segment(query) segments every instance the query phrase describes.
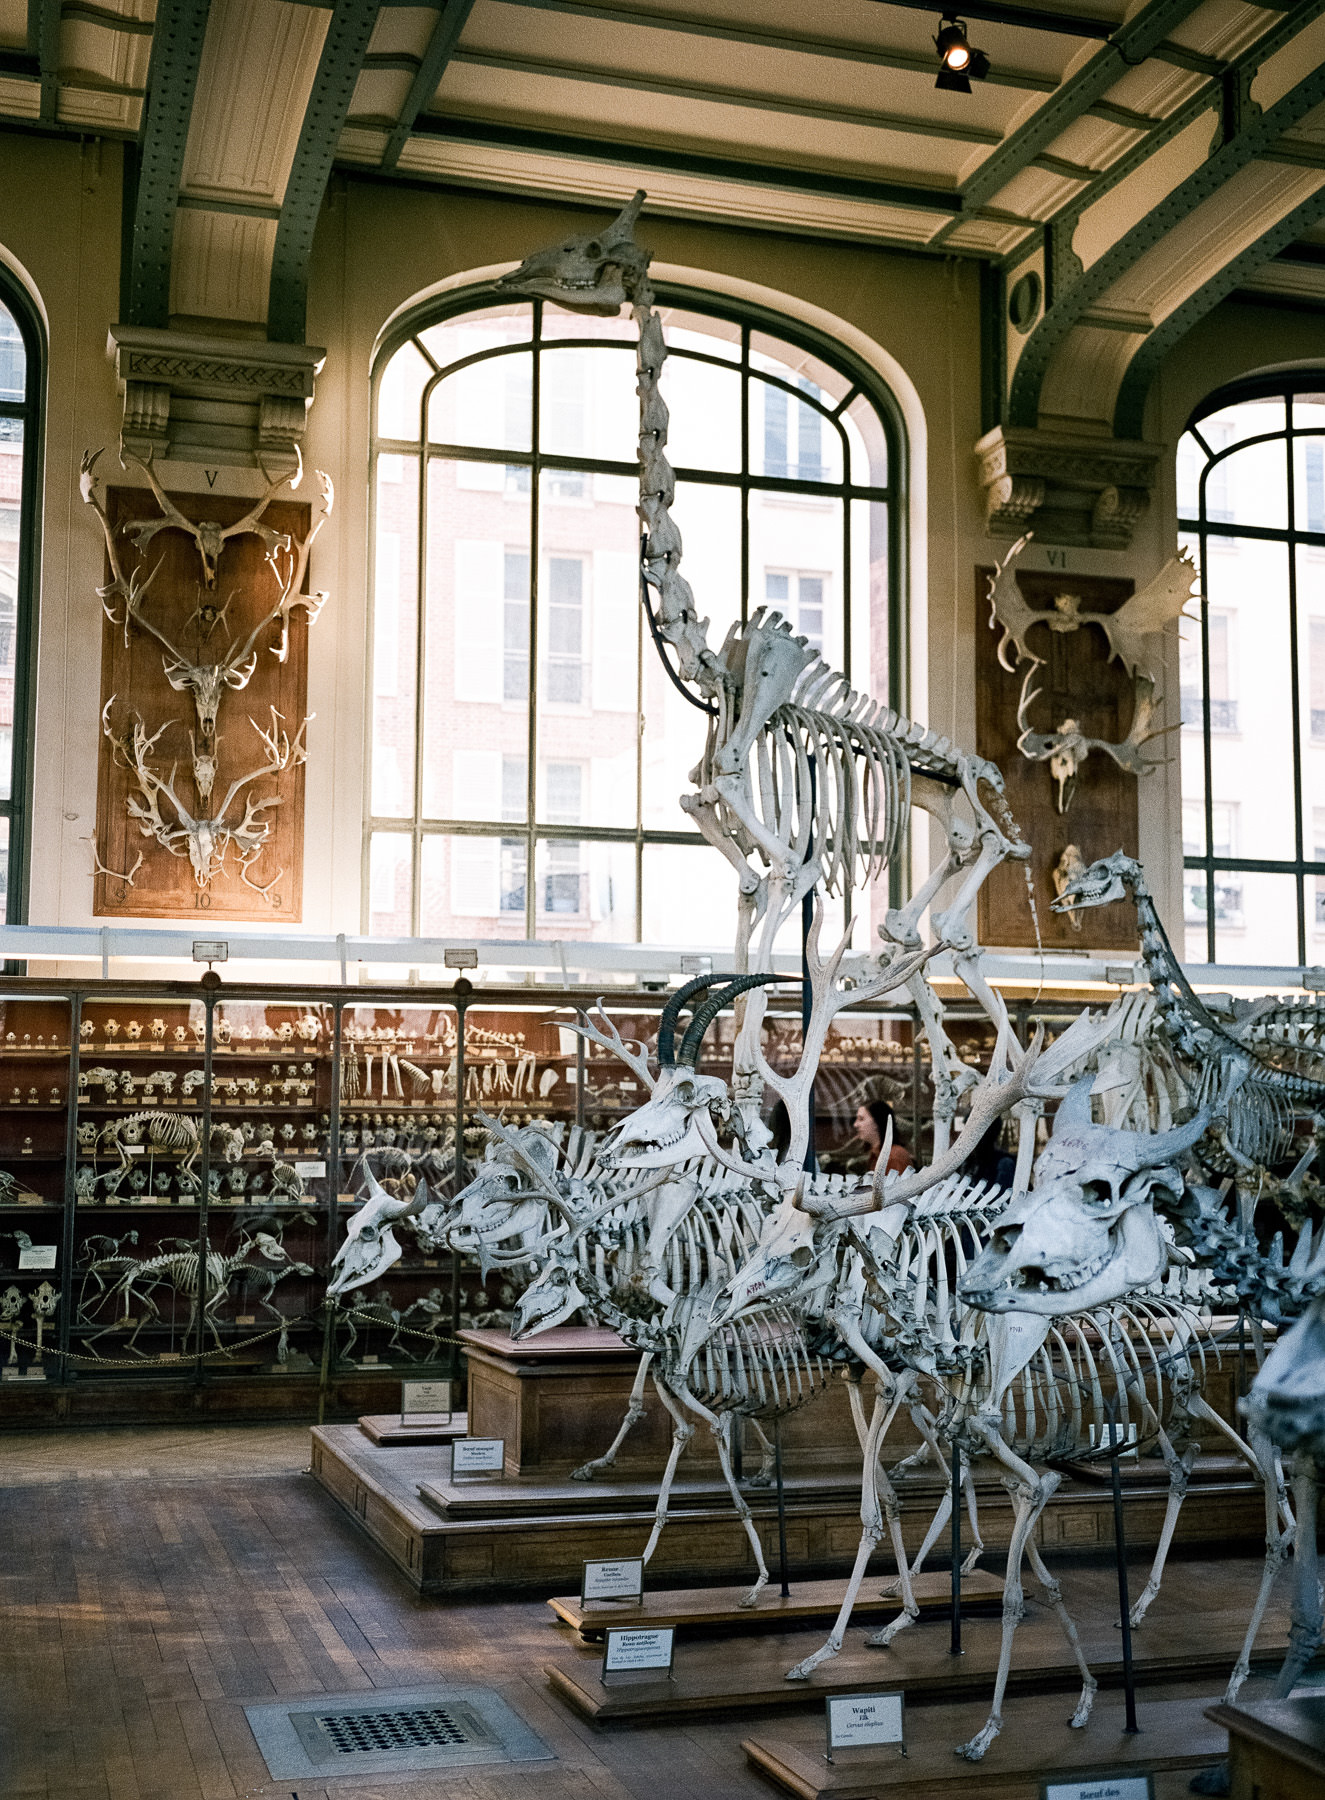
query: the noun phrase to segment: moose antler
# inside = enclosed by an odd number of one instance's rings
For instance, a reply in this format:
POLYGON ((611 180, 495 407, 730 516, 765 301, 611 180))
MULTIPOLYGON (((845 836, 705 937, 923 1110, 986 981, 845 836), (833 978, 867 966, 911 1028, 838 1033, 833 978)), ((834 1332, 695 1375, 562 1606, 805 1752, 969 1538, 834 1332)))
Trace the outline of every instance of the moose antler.
POLYGON ((122 452, 121 461, 124 467, 131 463, 142 471, 162 511, 162 518, 133 524, 127 530, 141 552, 161 530, 180 529, 193 538, 202 560, 205 586, 211 590, 215 585, 218 561, 225 544, 230 538, 250 534, 259 535, 267 545, 269 552, 286 539, 285 535, 260 524, 262 515, 280 490, 288 485, 292 490, 298 487, 303 473, 302 458, 296 445, 297 469, 292 477, 282 476, 271 482, 263 495, 241 519, 228 526, 222 526, 213 521, 191 521, 167 495, 154 471, 154 450, 145 460, 130 452, 122 452))

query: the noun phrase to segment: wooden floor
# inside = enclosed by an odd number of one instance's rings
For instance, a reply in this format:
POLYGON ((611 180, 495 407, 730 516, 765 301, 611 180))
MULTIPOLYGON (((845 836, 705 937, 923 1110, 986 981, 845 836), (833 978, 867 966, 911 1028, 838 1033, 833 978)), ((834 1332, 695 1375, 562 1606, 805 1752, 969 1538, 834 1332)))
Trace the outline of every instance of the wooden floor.
MULTIPOLYGON (((746 1764, 740 1748, 751 1719, 684 1720, 627 1731, 601 1731, 576 1718, 551 1697, 541 1669, 567 1635, 540 1600, 485 1603, 418 1599, 303 1471, 309 1443, 306 1427, 175 1427, 0 1437, 0 1720, 0 1794, 11 1800, 333 1800, 717 1800, 774 1793, 746 1764), (455 1681, 489 1683, 545 1739, 558 1761, 516 1769, 486 1768, 452 1774, 271 1783, 243 1715, 242 1703, 455 1681)), ((1187 1777, 1163 1774, 1156 1782, 1157 1800, 1178 1800, 1187 1777)), ((1264 1682, 1248 1685, 1247 1699, 1265 1693, 1264 1682)))

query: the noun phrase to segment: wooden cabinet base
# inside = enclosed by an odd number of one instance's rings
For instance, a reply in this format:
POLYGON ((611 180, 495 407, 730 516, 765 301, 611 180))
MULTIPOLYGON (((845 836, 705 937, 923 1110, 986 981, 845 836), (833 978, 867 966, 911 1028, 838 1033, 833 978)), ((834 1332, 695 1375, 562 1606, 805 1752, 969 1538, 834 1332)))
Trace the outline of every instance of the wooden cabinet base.
POLYGON ((1325 1695, 1239 1705, 1217 1705, 1206 1715, 1229 1733, 1230 1800, 1319 1800, 1325 1792, 1325 1695))

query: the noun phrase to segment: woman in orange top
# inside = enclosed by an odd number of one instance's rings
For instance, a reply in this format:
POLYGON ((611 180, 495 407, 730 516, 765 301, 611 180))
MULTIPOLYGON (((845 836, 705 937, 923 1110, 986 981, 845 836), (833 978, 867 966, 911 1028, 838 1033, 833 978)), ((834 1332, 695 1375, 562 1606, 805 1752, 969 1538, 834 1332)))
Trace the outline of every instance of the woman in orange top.
MULTIPOLYGON (((853 1130, 869 1151, 868 1167, 871 1172, 876 1169, 889 1123, 894 1123, 894 1112, 889 1103, 881 1098, 862 1102, 855 1117, 853 1130)), ((900 1143, 894 1141, 887 1163, 886 1172, 899 1173, 911 1167, 914 1159, 900 1143)))

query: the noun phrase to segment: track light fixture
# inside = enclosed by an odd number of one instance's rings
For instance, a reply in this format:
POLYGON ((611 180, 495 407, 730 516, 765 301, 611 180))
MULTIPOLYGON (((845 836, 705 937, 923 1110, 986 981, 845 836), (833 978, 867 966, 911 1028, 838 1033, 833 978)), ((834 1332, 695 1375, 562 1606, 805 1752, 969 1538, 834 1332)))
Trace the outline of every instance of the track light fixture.
POLYGON ((970 46, 964 25, 953 14, 943 14, 940 29, 934 41, 940 64, 935 86, 939 89, 969 94, 971 79, 984 80, 991 68, 987 54, 970 46))

